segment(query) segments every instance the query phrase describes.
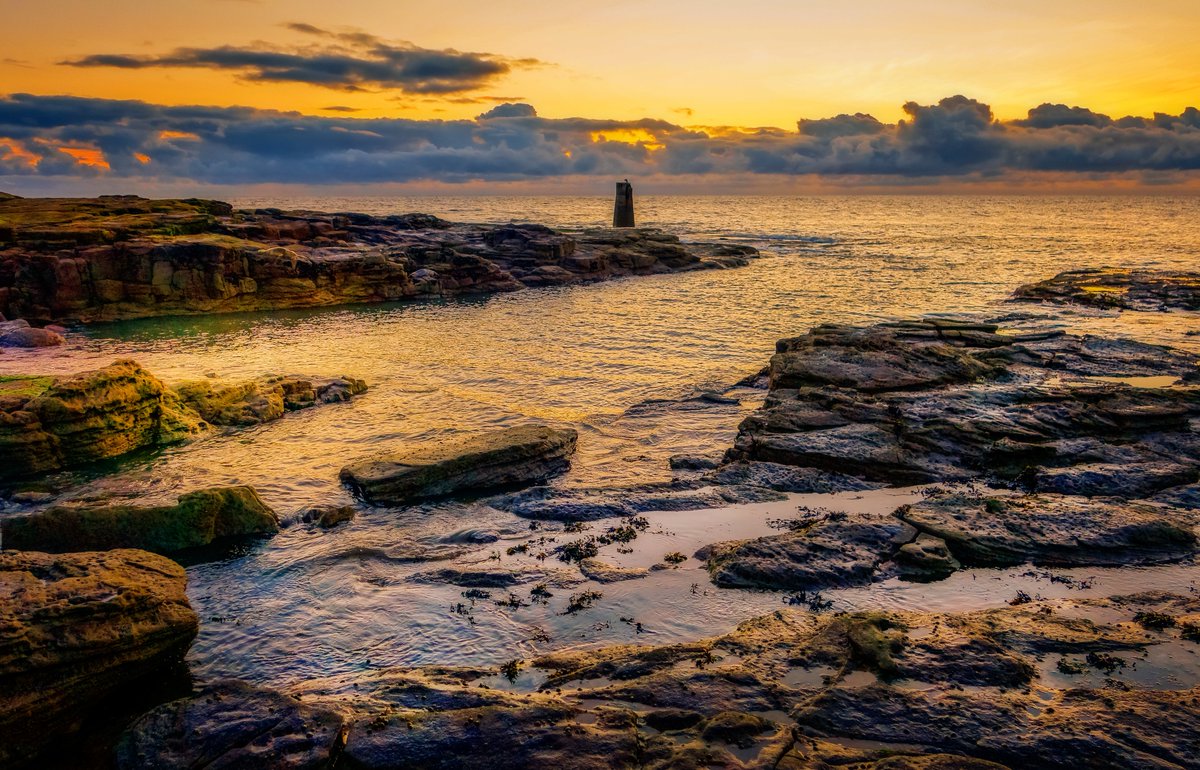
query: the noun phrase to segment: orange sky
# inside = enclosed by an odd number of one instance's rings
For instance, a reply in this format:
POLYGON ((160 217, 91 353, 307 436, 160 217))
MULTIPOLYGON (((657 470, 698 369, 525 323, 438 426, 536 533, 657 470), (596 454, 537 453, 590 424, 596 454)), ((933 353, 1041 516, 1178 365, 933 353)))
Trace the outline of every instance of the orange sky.
POLYGON ((384 88, 352 93, 296 83, 249 84, 230 71, 158 68, 138 70, 65 67, 57 62, 95 54, 161 55, 179 47, 209 48, 226 45, 286 48, 313 44, 312 39, 283 26, 286 22, 365 30, 379 37, 434 49, 446 48, 541 60, 545 65, 517 68, 467 96, 522 98, 548 117, 659 118, 690 125, 793 126, 798 118, 866 111, 887 122, 901 118, 900 105, 908 99, 926 103, 960 92, 991 104, 999 118, 1021 117, 1029 107, 1046 101, 1081 105, 1113 115, 1177 112, 1200 101, 1200 3, 1195 0, 1084 0, 932 1, 859 0, 840 3, 768 0, 663 2, 649 0, 461 2, 434 5, 403 0, 287 0, 109 0, 0 0, 0 91, 137 99, 166 104, 246 105, 321 114, 326 106, 354 107, 356 116, 470 117, 488 108, 486 103, 461 103, 463 95, 419 97, 384 88))

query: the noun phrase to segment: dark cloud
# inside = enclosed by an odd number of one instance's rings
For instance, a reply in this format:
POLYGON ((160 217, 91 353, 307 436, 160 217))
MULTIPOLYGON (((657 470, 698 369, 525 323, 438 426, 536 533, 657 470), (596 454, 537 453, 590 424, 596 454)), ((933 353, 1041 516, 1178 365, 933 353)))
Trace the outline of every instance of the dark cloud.
POLYGON ((1200 112, 1191 108, 1180 114, 1103 121, 1090 111, 1051 105, 1032 109, 1027 120, 996 122, 988 105, 957 95, 932 105, 906 104, 906 120, 890 125, 863 114, 799 121, 796 130, 689 129, 662 119, 630 121, 542 117, 527 103, 503 103, 471 120, 419 120, 306 115, 237 107, 175 107, 128 101, 20 94, 0 98, 0 175, 82 176, 239 185, 260 183, 349 184, 534 180, 578 175, 687 177, 701 174, 860 177, 882 184, 908 184, 915 179, 1018 176, 1031 172, 1059 172, 1091 175, 1141 173, 1157 178, 1200 169, 1200 112), (84 164, 62 148, 98 150, 111 168, 84 164))
POLYGON ((390 43, 364 32, 327 30, 303 23, 288 24, 289 30, 322 39, 322 43, 288 49, 275 49, 259 46, 223 46, 211 48, 181 48, 161 55, 95 54, 59 63, 71 67, 138 69, 165 68, 194 68, 227 71, 251 82, 294 82, 347 91, 375 89, 393 89, 413 94, 458 94, 483 88, 515 68, 542 65, 537 59, 516 59, 485 53, 427 49, 407 43, 390 43))
POLYGON ((869 114, 857 113, 853 115, 843 114, 832 118, 818 119, 802 119, 797 122, 798 133, 824 139, 832 139, 838 137, 880 133, 887 129, 885 125, 869 114))
POLYGON ((536 110, 532 105, 524 103, 506 103, 499 105, 484 113, 477 116, 477 120, 486 120, 496 118, 509 118, 513 117, 530 118, 538 116, 536 110))
POLYGON ((1112 125, 1113 121, 1110 117, 1081 107, 1069 107, 1066 105, 1045 103, 1030 110, 1027 119, 1014 121, 1014 125, 1036 128, 1050 128, 1062 126, 1089 126, 1098 127, 1112 125))

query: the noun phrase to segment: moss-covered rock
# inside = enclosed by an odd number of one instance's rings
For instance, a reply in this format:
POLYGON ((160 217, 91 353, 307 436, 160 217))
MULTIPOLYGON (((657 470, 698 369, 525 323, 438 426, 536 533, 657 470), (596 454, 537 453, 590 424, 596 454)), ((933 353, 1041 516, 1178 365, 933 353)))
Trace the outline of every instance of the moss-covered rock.
POLYGON ((178 664, 198 630, 198 618, 187 603, 185 570, 168 559, 142 551, 117 550, 100 553, 51 554, 7 551, 0 553, 0 767, 16 767, 31 761, 48 743, 60 743, 79 726, 81 718, 104 708, 109 699, 139 687, 162 671, 178 664))
POLYGON ((0 468, 0 478, 13 478, 115 457, 140 449, 161 446, 185 440, 206 430, 208 426, 156 377, 131 360, 120 360, 106 367, 45 383, 44 378, 32 377, 9 381, 17 385, 9 395, 0 391, 0 452, 7 460, 0 468))
POLYGON ((278 528, 278 517, 250 487, 238 486, 203 490, 184 494, 174 506, 98 505, 60 506, 24 516, 7 518, 0 523, 4 547, 22 550, 61 552, 137 548, 165 554, 210 544, 223 538, 274 533, 278 528))
POLYGON ((175 392, 185 404, 193 409, 210 424, 225 426, 249 426, 277 419, 287 412, 303 409, 325 403, 341 402, 366 392, 367 386, 365 381, 351 377, 315 378, 290 375, 269 377, 235 383, 224 383, 205 380, 186 382, 176 387, 175 392))

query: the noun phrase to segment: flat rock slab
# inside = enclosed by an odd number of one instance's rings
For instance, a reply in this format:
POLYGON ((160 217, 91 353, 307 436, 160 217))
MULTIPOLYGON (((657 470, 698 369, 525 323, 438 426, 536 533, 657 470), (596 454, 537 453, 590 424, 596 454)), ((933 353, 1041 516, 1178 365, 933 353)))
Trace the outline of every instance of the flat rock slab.
POLYGON ((1011 298, 1016 301, 1046 301, 1106 308, 1117 308, 1141 311, 1182 310, 1200 310, 1200 273, 1152 270, 1100 269, 1066 271, 1046 280, 1019 287, 1011 298))
POLYGON ((620 488, 561 489, 541 486, 488 500, 490 506, 530 519, 575 522, 633 516, 645 512, 715 509, 733 505, 775 501, 785 499, 785 495, 763 487, 749 485, 698 487, 692 484, 667 483, 620 488))
POLYGON ((1037 471, 1035 483, 1039 491, 1063 494, 1118 497, 1132 499, 1148 497, 1159 491, 1196 481, 1200 474, 1200 468, 1170 462, 1089 463, 1059 468, 1044 468, 1037 471))
POLYGON ((1011 566, 1027 562, 1057 566, 1128 565, 1164 562, 1183 558, 1197 551, 1196 516, 1190 512, 1144 502, 1050 494, 987 497, 970 494, 946 494, 907 507, 900 516, 921 531, 943 539, 957 559, 970 566, 1011 566))
POLYGON ((707 562, 712 581, 722 587, 814 590, 870 583, 878 577, 882 564, 891 560, 901 545, 915 538, 918 532, 896 517, 860 514, 830 513, 828 517, 787 533, 749 540, 720 543, 708 546, 697 553, 696 557, 707 562))
POLYGON ((192 697, 174 701, 155 708, 129 727, 118 746, 116 766, 121 770, 160 768, 164 770, 191 770, 195 768, 261 768, 273 770, 322 770, 330 768, 345 744, 347 733, 343 717, 335 710, 311 706, 278 692, 235 681, 217 682, 192 697))
POLYGON ((94 505, 58 506, 27 515, 0 519, 0 532, 7 547, 58 553, 72 551, 105 550, 120 548, 138 548, 164 554, 207 545, 225 538, 275 533, 279 527, 279 519, 251 487, 239 486, 201 490, 185 494, 173 506, 94 505))
POLYGON ((107 697, 181 661, 198 629, 198 618, 187 602, 185 569, 168 559, 142 550, 53 554, 7 551, 0 553, 0 765, 11 766, 30 759, 49 742, 63 738, 80 718, 101 707, 107 697))
POLYGON ((427 444, 396 454, 386 455, 345 467, 340 474, 341 480, 368 502, 385 505, 401 505, 412 501, 540 482, 566 470, 576 447, 577 433, 574 429, 558 429, 542 425, 526 425, 468 437, 427 444))

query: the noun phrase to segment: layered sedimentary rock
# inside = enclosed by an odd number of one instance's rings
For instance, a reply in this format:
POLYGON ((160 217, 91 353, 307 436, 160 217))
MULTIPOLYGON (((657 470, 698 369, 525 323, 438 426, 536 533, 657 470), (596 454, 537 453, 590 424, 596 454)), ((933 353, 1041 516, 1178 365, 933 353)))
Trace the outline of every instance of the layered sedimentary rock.
POLYGON ((87 504, 54 507, 26 515, 0 519, 0 533, 6 548, 57 553, 65 552, 136 548, 163 554, 208 545, 226 538, 268 534, 278 531, 280 520, 251 487, 241 486, 202 490, 181 495, 176 505, 151 506, 87 504))
POLYGON ((343 717, 335 710, 309 706, 281 693, 235 681, 213 683, 193 697, 173 701, 153 709, 132 725, 117 748, 117 767, 123 770, 158 768, 165 770, 190 770, 197 767, 270 768, 277 770, 326 770, 332 767, 346 740, 343 717))
POLYGON ((682 245, 676 237, 652 229, 592 230, 570 235, 537 225, 476 226, 455 224, 422 214, 375 217, 362 214, 276 210, 235 211, 226 203, 201 200, 148 200, 131 196, 107 196, 95 199, 0 199, 0 312, 10 317, 92 321, 174 314, 206 313, 396 300, 422 295, 448 295, 516 290, 526 287, 592 281, 617 276, 737 266, 756 253, 753 248, 724 245, 682 245))
POLYGON ((1136 498, 1190 480, 1200 468, 1200 388, 1192 383, 1200 379, 1195 355, 1128 340, 1070 336, 1055 332, 1000 333, 996 324, 933 319, 862 327, 823 325, 800 338, 781 340, 770 367, 770 391, 763 408, 745 420, 727 460, 739 468, 763 462, 859 477, 871 481, 899 484, 960 480, 983 475, 1083 494, 1119 494, 1136 498), (1173 387, 1144 388, 1105 379, 1164 375, 1181 383, 1173 387))
POLYGON ((340 479, 364 499, 377 504, 402 504, 413 501, 543 481, 565 470, 576 447, 577 433, 574 429, 557 429, 540 425, 525 425, 467 437, 432 443, 369 459, 343 468, 340 479))
POLYGON ((1200 514, 1145 502, 1050 494, 1018 495, 951 494, 936 496, 901 510, 900 517, 920 530, 943 539, 958 559, 972 566, 1010 566, 1029 562, 1054 566, 1131 565, 1179 560, 1197 551, 1197 530, 1200 514))
POLYGON ((960 770, 1195 767, 1200 701, 1193 672, 1170 691, 1124 684, 1120 665, 1159 647, 1167 654, 1184 654, 1186 644, 1171 629, 1147 631, 1130 621, 1154 612, 1181 624, 1199 616, 1195 597, 1150 594, 1112 599, 1051 601, 968 613, 869 612, 829 614, 783 611, 744 622, 726 636, 670 645, 634 645, 562 651, 531 660, 514 660, 497 669, 437 667, 367 671, 308 681, 286 691, 295 699, 272 699, 258 688, 226 686, 162 708, 132 726, 121 746, 137 748, 137 758, 163 757, 165 767, 192 766, 202 757, 239 757, 259 744, 304 747, 282 755, 319 761, 327 757, 337 719, 301 715, 344 713, 348 730, 340 759, 355 768, 701 768, 853 768, 857 770, 960 770), (497 685, 528 670, 541 685, 531 692, 497 685), (264 725, 261 739, 234 725, 264 725))
POLYGON ((183 406, 176 394, 134 361, 124 360, 94 371, 55 380, 47 378, 15 378, 7 384, 24 386, 20 389, 0 387, 0 452, 6 459, 0 467, 0 478, 24 476, 119 456, 136 450, 178 442, 203 432, 207 427, 198 414, 183 406))
POLYGON ((273 376, 258 380, 230 383, 206 380, 187 382, 175 387, 175 392, 185 405, 193 409, 209 424, 225 426, 247 426, 278 419, 286 412, 308 408, 319 404, 341 402, 366 392, 367 386, 364 381, 350 377, 316 379, 297 376, 273 376))
POLYGON ((148 676, 178 663, 198 630, 198 621, 185 596, 186 575, 182 567, 165 558, 141 551, 117 550, 108 552, 55 555, 32 552, 0 552, 0 765, 15 766, 37 754, 49 741, 59 740, 74 730, 81 719, 103 707, 107 698, 137 685, 148 676))
POLYGON ((1200 310, 1200 273, 1176 272, 1144 269, 1093 268, 1063 272, 1049 279, 1018 288, 1011 299, 1018 301, 1038 301, 1143 311, 1182 310, 1200 310))
POLYGON ((0 453, 7 459, 0 467, 0 480, 50 472, 187 440, 207 431, 212 426, 246 426, 277 419, 287 412, 347 400, 366 391, 366 383, 353 377, 315 378, 296 376, 275 376, 242 382, 197 381, 170 388, 134 361, 124 360, 100 369, 64 378, 29 376, 0 376, 0 453))

